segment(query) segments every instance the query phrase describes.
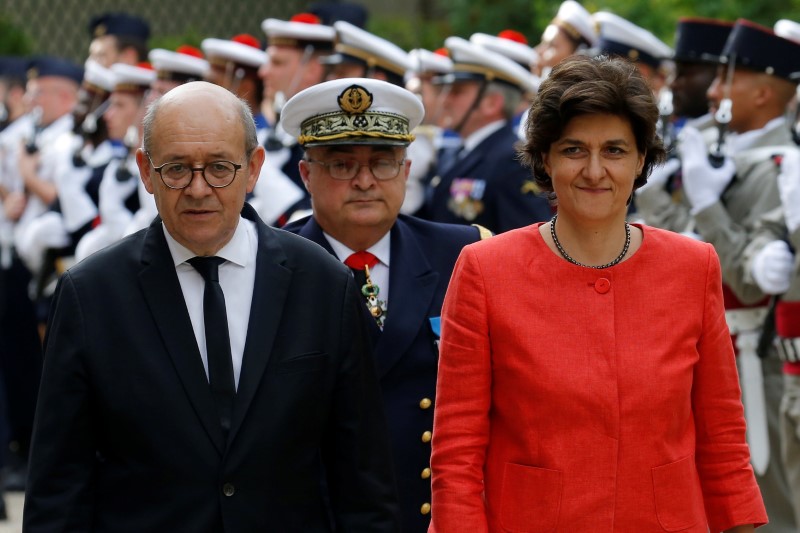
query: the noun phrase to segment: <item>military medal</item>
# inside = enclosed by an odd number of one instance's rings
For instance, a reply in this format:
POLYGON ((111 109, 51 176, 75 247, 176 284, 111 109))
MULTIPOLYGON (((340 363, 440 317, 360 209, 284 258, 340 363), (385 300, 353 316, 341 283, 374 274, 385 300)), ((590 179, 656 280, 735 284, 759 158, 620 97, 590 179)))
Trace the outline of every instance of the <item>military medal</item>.
POLYGON ((387 308, 386 302, 378 299, 379 287, 372 282, 368 266, 366 264, 365 267, 366 283, 362 286, 361 291, 366 299, 367 308, 379 327, 383 329, 387 308))

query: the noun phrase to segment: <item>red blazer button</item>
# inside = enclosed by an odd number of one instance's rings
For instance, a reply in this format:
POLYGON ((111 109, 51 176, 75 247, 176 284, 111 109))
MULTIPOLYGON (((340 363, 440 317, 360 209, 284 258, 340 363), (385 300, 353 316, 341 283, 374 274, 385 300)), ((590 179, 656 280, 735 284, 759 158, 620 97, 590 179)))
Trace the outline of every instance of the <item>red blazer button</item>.
POLYGON ((600 278, 595 282, 594 287, 597 292, 601 294, 607 293, 611 289, 611 284, 609 280, 605 278, 600 278))

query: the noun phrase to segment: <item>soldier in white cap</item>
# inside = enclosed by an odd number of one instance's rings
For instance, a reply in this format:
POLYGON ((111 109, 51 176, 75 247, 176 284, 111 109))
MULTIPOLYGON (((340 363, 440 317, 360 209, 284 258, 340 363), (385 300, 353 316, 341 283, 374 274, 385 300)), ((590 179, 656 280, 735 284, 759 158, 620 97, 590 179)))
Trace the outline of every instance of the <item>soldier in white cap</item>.
POLYGON ((412 162, 406 148, 414 139, 413 131, 423 117, 423 108, 415 94, 379 79, 349 78, 325 82, 297 94, 283 109, 284 128, 307 150, 299 168, 312 198, 313 215, 284 227, 315 242, 352 268, 370 319, 374 354, 383 394, 383 402, 388 420, 402 516, 402 531, 409 533, 426 533, 430 520, 430 449, 438 358, 439 319, 443 297, 460 248, 489 232, 473 227, 439 224, 399 214, 412 162))
POLYGON ((463 138, 463 149, 449 162, 440 158, 437 174, 431 180, 426 193, 425 217, 435 221, 466 224, 477 223, 495 232, 506 231, 551 218, 552 212, 547 200, 539 194, 539 190, 531 180, 529 171, 519 163, 514 146, 518 138, 510 123, 524 93, 535 91, 535 79, 530 72, 513 61, 501 55, 457 37, 449 37, 445 43, 454 65, 452 74, 443 78, 448 88, 442 107, 449 126, 463 138))
POLYGON ((595 24, 589 12, 580 4, 573 0, 565 0, 561 4, 555 17, 546 28, 541 37, 540 43, 536 48, 538 56, 532 72, 543 78, 547 76, 552 67, 565 58, 577 52, 587 50, 596 45, 598 36, 595 24))
MULTIPOLYGON (((136 122, 137 137, 141 139, 141 121, 146 110, 150 103, 175 88, 189 82, 202 80, 209 70, 211 65, 205 59, 201 50, 189 45, 181 45, 174 51, 162 49, 155 49, 150 52, 149 59, 156 73, 156 77, 151 83, 149 92, 142 102, 136 122)), ((137 184, 138 203, 132 202, 138 206, 125 228, 123 235, 128 235, 147 226, 157 214, 156 206, 152 195, 148 193, 141 180, 135 180, 137 184)), ((124 170, 136 177, 135 161, 128 159, 124 170)))
POLYGON ((603 11, 593 13, 592 18, 599 27, 599 38, 594 49, 598 54, 614 55, 626 58, 634 62, 657 96, 665 85, 667 76, 663 62, 673 57, 673 50, 649 31, 615 14, 603 11))
POLYGON ((165 94, 170 90, 185 83, 204 79, 210 69, 210 63, 205 59, 201 50, 189 45, 181 45, 174 51, 163 49, 155 49, 151 50, 148 57, 153 68, 156 72, 156 79, 151 83, 150 98, 154 99, 165 94))
POLYGON ((332 27, 323 25, 317 16, 307 13, 301 13, 292 17, 287 21, 271 18, 264 20, 261 26, 267 38, 266 61, 259 70, 259 74, 264 82, 264 101, 271 104, 276 119, 284 102, 300 91, 324 80, 325 68, 318 59, 333 52, 333 44, 336 33, 332 27))
POLYGON ((153 69, 123 64, 115 64, 110 68, 115 77, 114 88, 111 95, 109 109, 103 118, 107 125, 113 145, 113 157, 105 167, 99 187, 99 219, 92 230, 85 234, 77 244, 74 258, 78 261, 115 242, 123 236, 125 228, 139 207, 137 191, 138 175, 136 168, 134 154, 140 140, 139 129, 142 107, 146 100, 148 92, 157 75, 153 69))
POLYGON ((286 100, 298 92, 324 80, 325 68, 320 59, 332 52, 335 31, 332 27, 323 25, 316 15, 301 13, 286 21, 271 18, 262 21, 262 28, 267 37, 266 60, 258 72, 264 84, 262 108, 271 125, 263 142, 268 154, 250 202, 259 214, 268 224, 281 226, 294 217, 309 213, 310 201, 299 174, 298 164, 302 156, 302 148, 280 127, 280 111, 286 100))
POLYGON ((258 70, 266 61, 266 56, 258 39, 250 34, 239 34, 228 40, 213 38, 204 39, 201 43, 201 47, 210 65, 205 77, 206 81, 222 86, 246 101, 253 111, 259 138, 263 139, 266 133, 268 125, 264 116, 261 112, 261 105, 263 93, 263 83, 258 74, 258 70))
POLYGON ((414 130, 415 140, 409 147, 414 163, 407 185, 406 196, 401 212, 405 214, 418 214, 424 204, 426 182, 435 170, 440 153, 454 153, 461 145, 461 138, 453 131, 442 127, 442 102, 448 87, 438 82, 441 77, 452 72, 453 64, 445 47, 434 51, 423 49, 414 49, 409 52, 410 69, 406 75, 406 88, 420 97, 425 110, 425 115, 420 125, 414 130))
POLYGON ((333 25, 337 33, 337 38, 335 48, 335 53, 324 60, 332 69, 327 79, 336 79, 356 77, 364 77, 386 81, 402 87, 404 83, 404 75, 411 67, 407 53, 395 44, 345 21, 337 21, 333 25))

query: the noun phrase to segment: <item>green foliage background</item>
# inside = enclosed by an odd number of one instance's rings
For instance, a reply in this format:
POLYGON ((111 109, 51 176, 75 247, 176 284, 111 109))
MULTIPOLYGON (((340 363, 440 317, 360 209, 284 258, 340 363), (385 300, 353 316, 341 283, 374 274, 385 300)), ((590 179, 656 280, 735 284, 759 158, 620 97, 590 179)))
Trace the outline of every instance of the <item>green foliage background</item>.
MULTIPOLYGON (((528 37, 530 45, 538 43, 541 34, 560 6, 561 0, 440 0, 426 5, 418 14, 406 19, 389 16, 373 15, 369 25, 370 30, 395 42, 406 49, 418 47, 434 49, 442 45, 443 39, 450 35, 468 36, 475 32, 494 34, 508 28, 519 30, 528 37)), ((680 17, 704 17, 734 21, 739 18, 745 18, 771 28, 778 19, 786 18, 800 22, 800 0, 707 0, 700 2, 693 0, 658 0, 654 1, 612 0, 582 0, 582 4, 591 12, 602 10, 611 11, 651 31, 668 44, 673 44, 676 24, 680 17)))
MULTIPOLYGON (((183 43, 198 45, 204 37, 228 38, 237 33, 247 32, 264 39, 259 24, 266 17, 285 18, 306 10, 312 3, 331 0, 233 0, 226 2, 215 0, 126 0, 123 4, 116 0, 0 0, 0 54, 48 53, 70 57, 77 61, 84 60, 89 40, 85 26, 92 13, 123 10, 139 14, 150 20, 153 31, 150 46, 173 49, 183 43)), ((495 34, 504 29, 515 29, 526 35, 530 44, 538 43, 543 30, 556 13, 562 0, 390 0, 342 0, 366 5, 370 13, 368 29, 408 50, 419 47, 434 49, 441 47, 446 36, 455 35, 466 37, 476 32, 495 34)), ((673 44, 676 21, 685 15, 732 20, 742 17, 770 27, 779 19, 786 18, 800 22, 800 0, 614 0, 578 0, 591 12, 602 10, 612 11, 653 32, 668 44, 673 44)))

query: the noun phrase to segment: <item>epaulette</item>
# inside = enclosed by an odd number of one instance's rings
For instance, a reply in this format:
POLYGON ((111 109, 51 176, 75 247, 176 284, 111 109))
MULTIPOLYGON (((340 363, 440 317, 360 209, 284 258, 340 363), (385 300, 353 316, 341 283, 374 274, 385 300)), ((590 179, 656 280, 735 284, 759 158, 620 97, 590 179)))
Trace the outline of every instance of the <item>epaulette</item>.
POLYGON ((480 241, 491 237, 495 235, 490 231, 490 230, 483 226, 477 224, 473 224, 470 226, 477 228, 479 232, 480 237, 480 241))

